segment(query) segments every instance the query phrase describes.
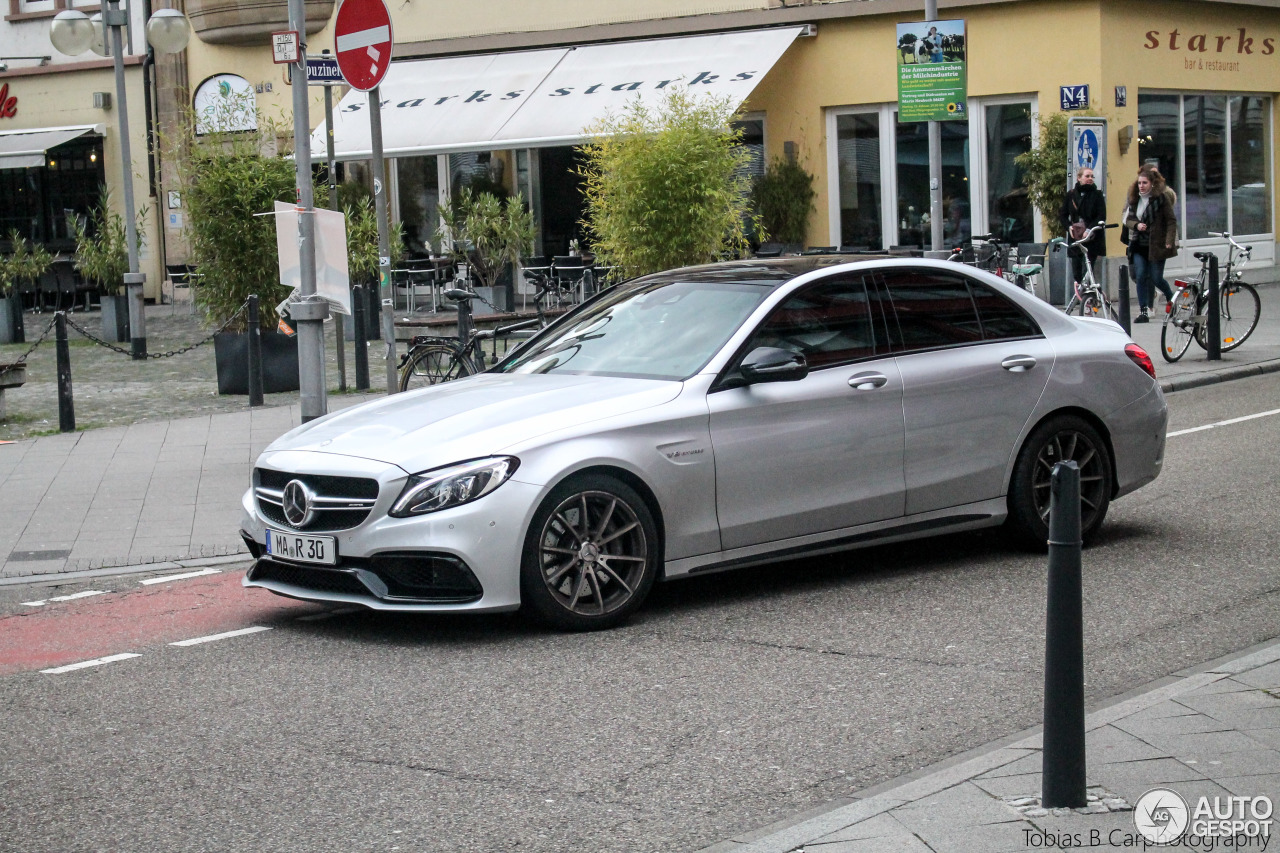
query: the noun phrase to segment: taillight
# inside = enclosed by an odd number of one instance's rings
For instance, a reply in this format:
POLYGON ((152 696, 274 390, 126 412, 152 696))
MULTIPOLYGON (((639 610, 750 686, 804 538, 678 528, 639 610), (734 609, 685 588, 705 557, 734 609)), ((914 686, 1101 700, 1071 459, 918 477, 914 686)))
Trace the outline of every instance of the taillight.
POLYGON ((1145 372, 1155 380, 1156 374, 1153 362, 1147 352, 1135 343, 1131 343, 1125 346, 1125 354, 1138 366, 1145 372))

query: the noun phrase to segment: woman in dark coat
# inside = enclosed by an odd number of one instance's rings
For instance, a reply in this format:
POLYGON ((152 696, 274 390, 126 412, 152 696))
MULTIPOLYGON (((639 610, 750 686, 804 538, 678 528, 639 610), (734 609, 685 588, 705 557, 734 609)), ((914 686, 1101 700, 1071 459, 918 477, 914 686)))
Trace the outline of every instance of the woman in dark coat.
POLYGON ((1144 166, 1129 191, 1124 225, 1127 229, 1129 246, 1128 255, 1136 282, 1140 314, 1133 322, 1140 323, 1149 322, 1149 309, 1153 307, 1155 290, 1159 289, 1167 302, 1173 298, 1172 289, 1162 276, 1166 260, 1177 253, 1176 195, 1167 186, 1160 172, 1154 166, 1144 166))
MULTIPOLYGON (((1072 243, 1076 238, 1072 233, 1072 227, 1076 226, 1077 233, 1081 233, 1106 219, 1106 204, 1103 192, 1096 187, 1093 168, 1083 167, 1077 171, 1075 187, 1067 193, 1060 216, 1061 223, 1072 243)), ((1088 263, 1091 269, 1099 256, 1106 254, 1105 231, 1098 231, 1084 245, 1088 263)), ((1070 253, 1073 269, 1073 279, 1077 284, 1084 279, 1086 255, 1074 248, 1070 253)))

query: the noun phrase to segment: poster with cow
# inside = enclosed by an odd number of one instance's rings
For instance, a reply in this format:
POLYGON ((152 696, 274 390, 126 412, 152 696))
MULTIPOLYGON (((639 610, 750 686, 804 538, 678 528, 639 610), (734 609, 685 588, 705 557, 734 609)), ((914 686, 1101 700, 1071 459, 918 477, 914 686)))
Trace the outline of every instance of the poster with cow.
POLYGON ((961 19, 897 24, 897 37, 899 121, 906 122, 945 120, 967 120, 966 37, 965 21, 961 19))

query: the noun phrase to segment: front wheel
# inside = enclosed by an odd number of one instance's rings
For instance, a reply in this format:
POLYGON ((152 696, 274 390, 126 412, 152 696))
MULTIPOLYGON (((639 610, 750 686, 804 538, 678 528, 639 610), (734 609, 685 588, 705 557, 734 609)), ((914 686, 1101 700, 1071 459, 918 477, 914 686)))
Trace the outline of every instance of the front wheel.
POLYGON ((455 348, 443 343, 422 345, 412 352, 400 375, 400 391, 404 392, 437 384, 470 375, 476 372, 469 359, 455 348))
POLYGON ((1185 354, 1197 329, 1195 321, 1196 307, 1196 291, 1190 287, 1177 292, 1163 325, 1161 336, 1161 353, 1166 362, 1175 363, 1185 354))
MULTIPOLYGON (((1256 326, 1260 316, 1260 298, 1253 286, 1244 282, 1235 282, 1222 285, 1219 298, 1220 318, 1221 351, 1226 352, 1237 348, 1249 337, 1256 326)), ((1196 329, 1197 342, 1207 350, 1207 320, 1196 329)))
POLYGON ((1006 529, 1021 546, 1042 552, 1047 545, 1050 507, 1050 478, 1054 465, 1061 461, 1076 461, 1080 471, 1082 539, 1087 543, 1101 526, 1109 506, 1112 478, 1112 463, 1107 446, 1097 431, 1086 420, 1074 415, 1058 415, 1048 419, 1033 430, 1018 455, 1011 479, 1007 501, 1009 512, 1006 529))
POLYGON ((537 510, 526 536, 521 565, 522 602, 536 617, 553 626, 569 630, 600 630, 618 625, 640 606, 654 583, 662 557, 662 542, 652 515, 643 499, 631 487, 607 475, 586 475, 573 478, 555 488, 537 510))

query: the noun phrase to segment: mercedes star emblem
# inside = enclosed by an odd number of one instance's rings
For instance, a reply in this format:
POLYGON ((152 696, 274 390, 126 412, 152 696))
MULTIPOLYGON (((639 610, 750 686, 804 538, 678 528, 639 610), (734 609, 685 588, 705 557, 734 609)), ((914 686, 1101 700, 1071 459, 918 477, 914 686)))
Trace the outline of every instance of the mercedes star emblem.
POLYGON ((285 518, 292 527, 299 528, 305 527, 313 518, 313 505, 314 495, 307 485, 296 479, 290 481, 285 487, 282 494, 282 507, 285 518))

